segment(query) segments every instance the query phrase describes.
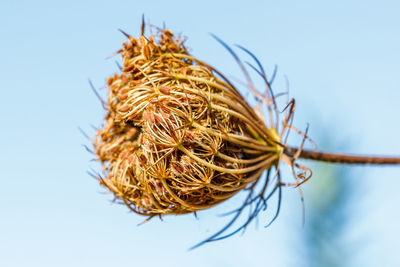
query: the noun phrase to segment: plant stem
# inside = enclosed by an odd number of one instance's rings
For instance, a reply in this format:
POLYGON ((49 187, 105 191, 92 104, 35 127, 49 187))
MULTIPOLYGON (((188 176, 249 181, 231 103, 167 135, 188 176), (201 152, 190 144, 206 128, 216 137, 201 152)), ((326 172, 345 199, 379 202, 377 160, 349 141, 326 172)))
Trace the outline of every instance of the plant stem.
MULTIPOLYGON (((394 164, 400 164, 400 157, 389 157, 370 155, 358 155, 340 154, 323 152, 319 151, 315 151, 303 149, 300 154, 298 158, 327 162, 333 163, 354 164, 373 164, 380 165, 387 164, 385 165, 394 164)), ((294 157, 299 148, 290 147, 286 147, 283 153, 290 157, 294 157)))

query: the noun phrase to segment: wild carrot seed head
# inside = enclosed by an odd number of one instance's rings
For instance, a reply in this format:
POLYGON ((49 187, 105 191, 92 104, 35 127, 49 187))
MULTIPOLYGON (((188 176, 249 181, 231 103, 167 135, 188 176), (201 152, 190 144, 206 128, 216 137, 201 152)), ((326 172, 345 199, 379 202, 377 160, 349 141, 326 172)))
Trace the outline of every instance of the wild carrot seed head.
POLYGON ((256 182, 262 172, 277 164, 281 151, 279 136, 273 127, 267 127, 264 122, 248 104, 231 83, 216 73, 215 69, 190 55, 184 45, 181 39, 168 30, 161 30, 147 38, 143 35, 136 39, 128 35, 120 51, 123 61, 122 73, 111 76, 107 81, 108 92, 107 111, 103 126, 98 130, 94 144, 96 153, 103 166, 104 176, 100 180, 102 185, 106 187, 127 205, 131 210, 143 215, 181 214, 193 212, 211 207, 231 197, 243 189, 256 182))

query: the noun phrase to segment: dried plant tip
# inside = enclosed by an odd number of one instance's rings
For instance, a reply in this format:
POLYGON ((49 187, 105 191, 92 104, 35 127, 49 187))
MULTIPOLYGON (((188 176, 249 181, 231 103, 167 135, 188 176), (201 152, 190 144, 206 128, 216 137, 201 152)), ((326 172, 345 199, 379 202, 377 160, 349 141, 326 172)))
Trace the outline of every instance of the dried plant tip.
POLYGON ((300 185, 311 177, 311 170, 297 163, 298 158, 353 164, 400 164, 400 157, 380 157, 333 154, 303 149, 304 141, 309 140, 306 130, 303 134, 292 126, 295 103, 294 99, 289 100, 281 116, 271 86, 276 74, 276 69, 269 81, 261 64, 251 52, 242 47, 237 46, 255 61, 254 65, 247 63, 265 82, 265 90, 262 94, 256 89, 246 68, 234 51, 219 38, 214 36, 232 55, 242 70, 247 82, 244 86, 252 92, 258 105, 256 109, 250 106, 231 82, 215 69, 189 54, 181 38, 166 29, 159 29, 148 37, 144 37, 145 25, 143 17, 140 37, 135 38, 121 30, 128 40, 122 44, 123 48, 116 53, 122 55, 123 67, 120 73, 109 77, 106 82, 108 90, 107 101, 102 100, 97 91, 93 90, 107 111, 103 126, 98 129, 93 145, 98 159, 102 165, 103 174, 99 177, 100 184, 106 188, 134 212, 151 218, 156 215, 193 213, 217 205, 245 189, 247 195, 242 206, 232 212, 233 218, 224 228, 196 246, 228 237, 247 227, 261 211, 266 209, 268 200, 274 193, 278 192, 278 208, 271 222, 275 220, 280 210, 282 185, 297 187, 303 201, 300 185), (303 143, 297 148, 286 146, 287 135, 292 130, 303 136, 303 143), (287 163, 295 179, 294 183, 281 182, 280 167, 281 162, 287 163), (249 211, 248 219, 233 231, 226 234, 247 207, 249 211), (263 110, 268 110, 267 119, 262 118, 263 110))
POLYGON ((147 38, 143 35, 136 39, 123 32, 128 39, 120 51, 124 67, 121 74, 114 75, 107 79, 108 93, 108 111, 104 125, 98 132, 94 148, 103 165, 105 177, 101 179, 101 184, 105 186, 126 204, 131 210, 144 215, 182 214, 193 212, 211 207, 228 199, 243 189, 256 182, 261 173, 277 165, 282 152, 279 135, 273 127, 267 127, 230 82, 219 76, 213 68, 190 55, 180 38, 175 37, 171 30, 161 30, 147 38))

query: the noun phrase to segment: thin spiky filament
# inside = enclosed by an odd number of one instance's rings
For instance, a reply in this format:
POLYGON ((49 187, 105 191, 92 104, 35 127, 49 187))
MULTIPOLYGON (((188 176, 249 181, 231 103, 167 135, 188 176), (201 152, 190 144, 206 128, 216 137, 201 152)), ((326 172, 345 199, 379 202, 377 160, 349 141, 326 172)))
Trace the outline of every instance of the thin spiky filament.
POLYGON ((261 174, 279 163, 282 147, 277 130, 272 124, 268 127, 265 123, 248 104, 232 84, 221 75, 216 75, 217 71, 203 62, 189 55, 182 41, 167 30, 162 30, 148 38, 143 35, 136 39, 128 35, 128 41, 123 43, 123 49, 119 51, 123 59, 123 72, 108 79, 108 100, 106 104, 107 113, 104 126, 98 131, 94 146, 99 159, 103 165, 104 176, 99 180, 133 211, 143 215, 184 214, 212 207, 231 197, 240 191, 256 183, 261 174))

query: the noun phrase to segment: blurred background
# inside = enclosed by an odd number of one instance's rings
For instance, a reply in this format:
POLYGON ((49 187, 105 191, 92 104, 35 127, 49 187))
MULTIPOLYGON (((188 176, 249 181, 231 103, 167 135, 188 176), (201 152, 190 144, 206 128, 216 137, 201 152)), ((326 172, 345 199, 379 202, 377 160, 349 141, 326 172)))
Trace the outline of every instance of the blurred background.
MULTIPOLYGON (((240 71, 229 54, 208 33, 214 33, 229 44, 241 44, 256 54, 269 74, 277 64, 278 72, 274 87, 275 92, 284 92, 289 82, 290 96, 296 99, 295 126, 303 131, 310 122, 309 134, 321 150, 376 154, 400 154, 399 130, 400 98, 400 3, 396 1, 186 1, 4 1, 0 2, 0 86, 1 94, 0 115, 0 266, 283 266, 400 266, 400 208, 400 167, 346 167, 301 161, 314 170, 314 177, 303 186, 306 212, 304 226, 298 189, 284 188, 280 217, 268 228, 264 229, 265 223, 274 216, 277 197, 270 199, 269 209, 246 232, 218 242, 207 244, 193 251, 187 249, 216 231, 228 220, 218 215, 240 204, 240 196, 210 210, 200 212, 197 219, 193 216, 165 217, 163 221, 155 219, 137 228, 144 218, 132 214, 123 206, 111 203, 112 198, 85 171, 99 167, 82 145, 90 143, 78 130, 78 126, 91 136, 102 121, 104 111, 89 86, 89 77, 97 88, 103 87, 108 76, 116 72, 118 57, 105 59, 119 49, 124 39, 118 28, 138 37, 142 13, 153 24, 161 26, 165 23, 169 28, 188 37, 186 44, 194 55, 219 69, 229 77, 242 79, 240 71)), ((299 145, 299 139, 292 139, 292 145, 299 145)), ((285 179, 291 181, 289 174, 285 179)))

